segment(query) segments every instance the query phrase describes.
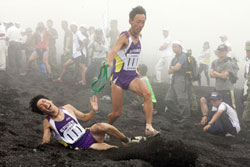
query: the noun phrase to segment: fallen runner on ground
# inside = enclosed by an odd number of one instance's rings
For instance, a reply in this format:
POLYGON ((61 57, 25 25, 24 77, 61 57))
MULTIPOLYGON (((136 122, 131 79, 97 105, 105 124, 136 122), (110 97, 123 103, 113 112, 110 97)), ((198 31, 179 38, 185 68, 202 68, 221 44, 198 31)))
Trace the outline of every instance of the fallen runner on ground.
POLYGON ((105 150, 113 148, 118 148, 118 146, 108 144, 103 142, 105 134, 107 134, 121 141, 123 145, 127 146, 131 143, 136 142, 144 138, 129 138, 122 134, 118 129, 111 125, 106 123, 97 123, 92 126, 88 129, 83 128, 78 121, 78 119, 86 122, 92 119, 98 109, 98 100, 96 96, 91 96, 90 100, 92 111, 86 114, 81 112, 71 105, 69 104, 59 107, 53 104, 53 102, 48 98, 42 95, 37 95, 31 99, 30 103, 30 107, 31 111, 43 115, 47 115, 43 122, 43 139, 42 144, 49 143, 51 138, 51 134, 54 133, 58 141, 66 146, 68 146, 73 149, 77 149, 90 148, 98 150, 105 150))

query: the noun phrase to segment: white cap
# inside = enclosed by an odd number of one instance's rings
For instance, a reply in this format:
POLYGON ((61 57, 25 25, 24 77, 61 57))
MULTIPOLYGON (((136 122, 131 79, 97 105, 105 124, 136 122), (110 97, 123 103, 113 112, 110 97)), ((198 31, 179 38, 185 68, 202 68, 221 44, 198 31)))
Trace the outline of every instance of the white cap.
POLYGON ((221 38, 226 38, 228 37, 224 34, 219 37, 221 38))
POLYGON ((172 42, 172 44, 176 44, 182 46, 180 47, 184 48, 183 45, 182 41, 178 40, 176 40, 172 42))
POLYGON ((77 26, 76 22, 72 22, 71 21, 70 26, 73 25, 77 26))
POLYGON ((81 24, 80 27, 83 27, 87 29, 88 28, 85 24, 81 24))

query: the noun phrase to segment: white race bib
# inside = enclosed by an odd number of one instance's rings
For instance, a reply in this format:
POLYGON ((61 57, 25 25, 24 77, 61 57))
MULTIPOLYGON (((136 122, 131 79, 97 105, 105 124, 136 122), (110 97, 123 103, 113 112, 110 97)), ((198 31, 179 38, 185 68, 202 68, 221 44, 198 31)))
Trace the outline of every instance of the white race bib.
POLYGON ((68 130, 65 130, 63 134, 65 141, 68 141, 66 142, 72 144, 75 143, 83 134, 84 136, 85 130, 86 129, 83 129, 80 125, 76 124, 72 124, 71 126, 66 129, 68 130))
POLYGON ((136 70, 138 66, 139 58, 138 54, 127 54, 126 61, 125 59, 124 66, 124 70, 129 71, 134 71, 136 70))

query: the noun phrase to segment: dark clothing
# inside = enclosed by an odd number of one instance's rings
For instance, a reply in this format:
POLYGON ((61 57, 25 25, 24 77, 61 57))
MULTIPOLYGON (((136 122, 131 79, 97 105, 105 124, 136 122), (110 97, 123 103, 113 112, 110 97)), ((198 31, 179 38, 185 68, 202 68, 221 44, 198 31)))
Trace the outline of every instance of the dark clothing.
POLYGON ((49 49, 51 47, 55 47, 56 43, 56 39, 58 38, 58 34, 56 30, 57 29, 52 28, 50 29, 48 29, 48 33, 49 45, 49 49))
MULTIPOLYGON (((212 62, 212 64, 211 69, 215 71, 220 73, 223 72, 234 73, 233 67, 231 62, 230 62, 228 58, 226 58, 223 60, 217 59, 212 62)), ((216 79, 215 86, 216 90, 220 91, 223 90, 229 90, 233 89, 233 85, 230 80, 231 79, 214 78, 216 79)))
POLYGON ((175 56, 171 62, 170 66, 175 66, 177 63, 182 65, 181 69, 177 71, 173 72, 172 80, 174 83, 174 80, 178 77, 186 76, 185 67, 186 69, 187 63, 187 55, 186 57, 185 53, 181 53, 181 54, 175 56))
POLYGON ((63 50, 64 52, 62 56, 61 57, 61 65, 63 65, 68 59, 72 58, 73 51, 72 47, 73 49, 73 40, 72 42, 73 38, 73 35, 70 30, 66 30, 64 34, 64 43, 63 50), (66 44, 68 37, 70 40, 68 48, 66 48, 66 44))
POLYGON ((94 58, 96 59, 92 59, 90 64, 87 69, 86 74, 86 79, 88 83, 90 83, 94 81, 94 78, 95 80, 98 76, 100 71, 100 65, 102 62, 103 60, 104 62, 105 58, 94 58))
POLYGON ((191 114, 187 87, 188 86, 188 82, 190 82, 187 76, 186 77, 185 67, 187 63, 187 58, 185 54, 183 53, 179 54, 181 55, 176 55, 171 62, 170 68, 171 66, 175 66, 178 63, 182 65, 181 69, 177 71, 173 72, 172 80, 170 88, 168 90, 167 94, 165 98, 166 104, 169 110, 172 111, 176 112, 178 114, 184 119, 185 119, 189 118, 191 114), (176 106, 178 105, 179 107, 176 106))
POLYGON ((73 43, 72 44, 73 35, 70 30, 66 30, 68 31, 65 31, 64 38, 64 47, 63 45, 64 50, 67 49, 69 49, 71 52, 72 55, 72 51, 73 43), (66 48, 66 43, 68 37, 70 40, 70 46, 69 47, 71 48, 66 48))
MULTIPOLYGON (((226 111, 223 111, 219 118, 214 122, 208 130, 207 132, 215 135, 226 135, 224 134, 229 133, 233 135, 237 135, 237 132, 235 127, 233 127, 233 126, 230 120, 229 121, 229 117, 226 113, 226 111)), ((208 120, 210 121, 216 112, 212 111, 210 113, 209 111, 208 120)))
POLYGON ((84 56, 79 56, 75 58, 73 58, 71 59, 75 62, 73 63, 79 64, 83 64, 87 65, 87 58, 84 56))

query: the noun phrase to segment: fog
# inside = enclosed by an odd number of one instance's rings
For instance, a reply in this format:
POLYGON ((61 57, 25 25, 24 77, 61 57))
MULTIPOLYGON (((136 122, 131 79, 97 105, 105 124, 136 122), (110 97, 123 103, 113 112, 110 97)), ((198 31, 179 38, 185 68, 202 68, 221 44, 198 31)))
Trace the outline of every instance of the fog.
MULTIPOLYGON (((59 55, 62 51, 61 47, 62 45, 63 33, 60 26, 61 20, 73 21, 80 25, 81 24, 103 28, 107 27, 111 19, 118 19, 118 26, 120 31, 127 30, 130 26, 128 22, 128 14, 132 8, 138 5, 142 5, 147 10, 147 20, 144 28, 142 32, 143 51, 141 61, 149 65, 152 71, 159 55, 158 49, 162 39, 162 30, 163 26, 169 28, 172 39, 182 40, 186 48, 192 48, 194 57, 198 57, 204 41, 209 41, 212 51, 221 43, 219 36, 226 33, 232 46, 233 53, 239 60, 241 69, 239 77, 243 78, 243 68, 245 53, 244 49, 245 41, 250 39, 249 35, 250 25, 248 21, 248 9, 250 5, 250 0, 188 0, 94 0, 45 0, 41 1, 29 0, 9 0, 7 1, 1 0, 0 21, 5 21, 20 22, 23 28, 30 27, 34 28, 39 21, 45 21, 51 18, 54 22, 54 26, 60 35, 57 41, 59 55)), ((238 83, 237 87, 242 87, 242 79, 238 83)))

